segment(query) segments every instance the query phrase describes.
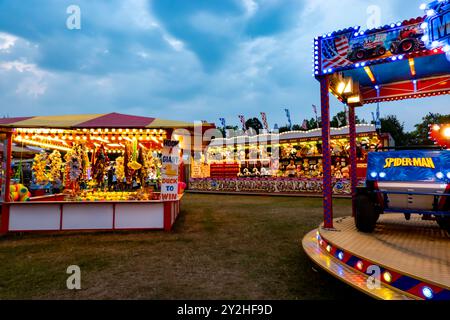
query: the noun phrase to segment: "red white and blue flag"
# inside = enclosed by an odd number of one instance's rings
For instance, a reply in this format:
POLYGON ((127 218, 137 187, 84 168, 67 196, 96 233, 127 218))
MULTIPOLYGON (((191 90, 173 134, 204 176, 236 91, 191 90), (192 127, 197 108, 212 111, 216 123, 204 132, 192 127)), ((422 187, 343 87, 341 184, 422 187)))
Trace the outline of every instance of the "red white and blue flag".
POLYGON ((269 124, 268 126, 267 116, 265 112, 260 112, 263 124, 265 130, 269 130, 269 124))
POLYGON ((238 116, 242 125, 242 128, 244 131, 247 130, 246 125, 246 121, 244 115, 240 115, 238 116))
POLYGON ((349 44, 349 40, 346 35, 342 35, 333 39, 327 40, 323 42, 322 47, 322 68, 325 69, 331 68, 342 67, 353 63, 347 59, 348 53, 350 48, 349 44))

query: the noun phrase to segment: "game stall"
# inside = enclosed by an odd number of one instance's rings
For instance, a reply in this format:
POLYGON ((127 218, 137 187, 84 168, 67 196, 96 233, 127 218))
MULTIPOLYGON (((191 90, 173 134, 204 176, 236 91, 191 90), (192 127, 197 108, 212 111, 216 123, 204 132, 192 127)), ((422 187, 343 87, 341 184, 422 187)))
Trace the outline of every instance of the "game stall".
POLYGON ((432 150, 408 149, 369 153, 366 181, 361 187, 356 172, 350 172, 352 203, 352 216, 333 219, 333 182, 332 169, 333 163, 330 132, 330 92, 340 101, 349 107, 350 155, 350 165, 355 167, 357 163, 357 127, 355 123, 355 109, 367 104, 408 99, 431 97, 450 94, 450 0, 439 0, 420 6, 426 15, 370 30, 362 30, 357 26, 325 34, 314 39, 314 75, 320 84, 322 125, 324 222, 321 226, 307 234, 302 241, 304 250, 316 264, 340 280, 375 298, 388 299, 450 300, 450 243, 448 237, 450 226, 450 185, 449 156, 450 130, 448 124, 437 124, 430 127, 430 136, 441 148, 432 150))
POLYGON ((173 121, 114 113, 106 114, 28 117, 0 119, 0 137, 4 143, 1 158, 2 205, 1 232, 83 230, 171 229, 179 213, 181 200, 185 187, 183 168, 181 139, 171 135, 178 128, 193 130, 193 123, 173 121), (31 159, 24 159, 20 150, 33 151, 31 159))
MULTIPOLYGON (((193 161, 191 165, 191 175, 188 186, 189 191, 204 192, 235 192, 268 193, 318 194, 322 193, 322 179, 323 173, 321 132, 320 128, 306 131, 293 131, 281 133, 275 141, 269 134, 217 139, 212 140, 206 150, 206 156, 200 161, 193 161), (278 148, 279 157, 273 157, 274 146, 278 148)), ((350 196, 349 137, 349 128, 347 127, 331 128, 331 142, 333 165, 333 191, 335 195, 350 196)), ((362 181, 366 177, 367 155, 368 151, 395 145, 391 135, 377 132, 374 125, 368 124, 357 124, 358 161, 356 168, 357 177, 362 181)))

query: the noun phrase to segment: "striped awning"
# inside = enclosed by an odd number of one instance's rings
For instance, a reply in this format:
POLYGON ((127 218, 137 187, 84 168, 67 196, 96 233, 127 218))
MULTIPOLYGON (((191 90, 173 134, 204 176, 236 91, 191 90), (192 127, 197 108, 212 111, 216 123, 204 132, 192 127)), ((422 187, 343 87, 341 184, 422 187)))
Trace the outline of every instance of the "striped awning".
POLYGON ((174 128, 192 128, 195 123, 160 119, 156 118, 130 115, 115 113, 109 113, 107 114, 96 114, 74 115, 48 116, 21 117, 11 118, 0 118, 0 127, 9 128, 52 128, 71 129, 84 128, 88 129, 93 128, 151 128, 155 129, 174 128))

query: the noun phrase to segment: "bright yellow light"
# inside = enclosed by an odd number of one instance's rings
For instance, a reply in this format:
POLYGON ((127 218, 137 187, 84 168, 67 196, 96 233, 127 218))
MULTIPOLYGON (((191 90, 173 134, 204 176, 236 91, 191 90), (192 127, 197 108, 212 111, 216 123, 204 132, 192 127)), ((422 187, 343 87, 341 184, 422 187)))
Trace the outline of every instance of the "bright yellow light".
POLYGON ((439 131, 440 130, 440 126, 438 125, 434 125, 433 128, 434 131, 439 131))
POLYGON ((356 96, 352 96, 348 98, 347 103, 350 104, 355 104, 360 102, 360 96, 358 95, 354 95, 356 96))
POLYGON ((415 64, 414 60, 415 59, 411 58, 409 60, 410 71, 412 76, 415 76, 416 75, 415 64))
POLYGON ((445 128, 443 132, 443 136, 446 138, 450 138, 450 127, 446 127, 448 128, 445 128))
POLYGON ((376 80, 371 69, 369 69, 371 68, 367 66, 365 67, 364 68, 364 69, 371 81, 374 83, 376 82, 376 80))
POLYGON ((392 275, 387 271, 383 273, 383 279, 388 283, 390 283, 392 280, 392 275))
POLYGON ((343 81, 339 83, 337 87, 337 93, 341 95, 344 91, 346 86, 345 81, 344 83, 343 81))

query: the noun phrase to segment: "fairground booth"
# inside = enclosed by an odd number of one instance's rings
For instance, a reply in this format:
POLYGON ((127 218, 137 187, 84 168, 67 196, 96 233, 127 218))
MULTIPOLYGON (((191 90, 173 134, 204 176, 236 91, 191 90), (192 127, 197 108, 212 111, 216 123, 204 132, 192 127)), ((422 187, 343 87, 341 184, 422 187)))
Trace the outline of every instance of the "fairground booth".
POLYGON ((185 179, 182 137, 173 133, 182 128, 186 132, 193 132, 194 124, 190 123, 114 113, 106 114, 26 117, 0 119, 0 136, 3 147, 1 154, 2 169, 1 174, 2 191, 1 195, 2 201, 1 232, 33 231, 150 229, 161 229, 170 230, 180 210, 180 203, 185 187, 185 179))
MULTIPOLYGON (((216 139, 211 141, 202 159, 191 163, 191 174, 188 186, 190 192, 260 193, 259 194, 269 193, 305 195, 321 195, 323 174, 321 129, 315 129, 306 131, 289 131, 277 135, 265 134, 216 139)), ((331 128, 332 169, 333 193, 338 196, 350 196, 349 139, 349 127, 331 128)), ((359 180, 362 181, 366 178, 367 152, 394 145, 394 141, 390 135, 377 132, 374 125, 366 124, 357 124, 356 128, 357 134, 357 168, 356 173, 359 180)))
MULTIPOLYGON (((350 216, 333 220, 333 161, 331 141, 329 98, 330 93, 349 107, 349 162, 351 167, 356 167, 358 162, 355 116, 356 108, 369 104, 450 94, 450 1, 444 0, 421 6, 425 16, 390 24, 376 29, 363 31, 358 26, 325 34, 314 39, 314 74, 320 85, 322 125, 324 224, 303 238, 303 248, 313 261, 339 279, 374 297, 384 299, 411 299, 450 300, 450 241, 445 230, 449 231, 450 153, 445 150, 400 150, 381 153, 369 152, 367 181, 363 189, 367 194, 359 194, 357 171, 350 171, 350 177, 354 219, 350 216)), ((432 132, 439 132, 443 126, 432 126, 432 132)), ((448 127, 443 133, 450 139, 448 127)), ((448 111, 448 104, 442 106, 442 110, 448 111)), ((422 108, 426 114, 426 103, 422 108)))

